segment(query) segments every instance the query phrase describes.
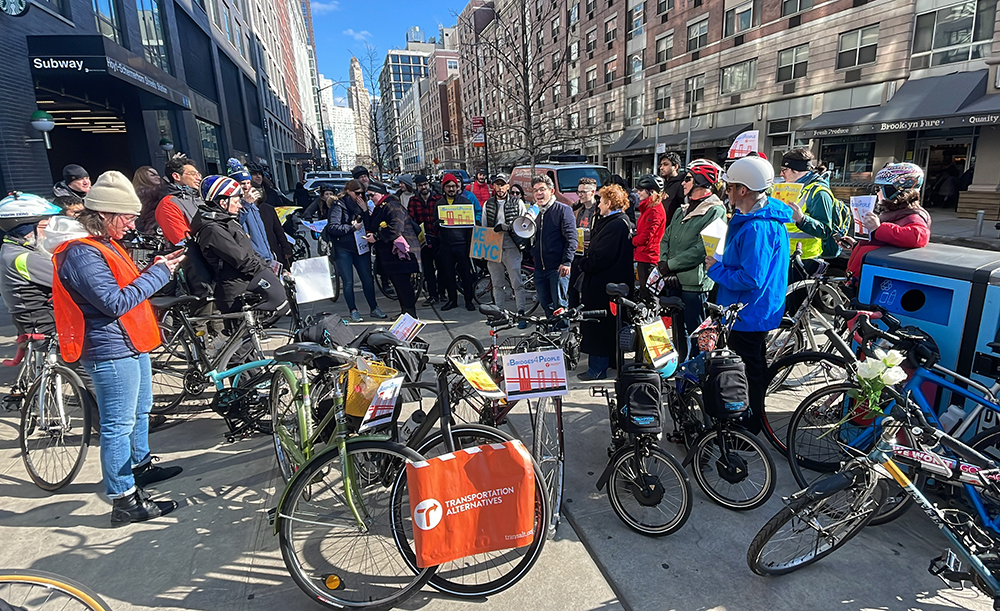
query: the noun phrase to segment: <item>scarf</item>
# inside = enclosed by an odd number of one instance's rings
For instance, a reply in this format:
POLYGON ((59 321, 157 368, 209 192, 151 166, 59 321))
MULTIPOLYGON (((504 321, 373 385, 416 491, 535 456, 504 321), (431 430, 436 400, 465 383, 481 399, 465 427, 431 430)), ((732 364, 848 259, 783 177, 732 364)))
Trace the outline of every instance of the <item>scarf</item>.
POLYGON ((896 224, 901 220, 912 215, 916 215, 922 218, 929 229, 931 225, 931 216, 926 210, 921 207, 915 208, 905 208, 897 210, 880 212, 879 217, 880 223, 891 223, 896 224))
POLYGON ((274 259, 268 242, 265 228, 258 208, 256 204, 245 201, 243 201, 241 210, 238 215, 239 222, 250 238, 254 251, 269 263, 274 259))

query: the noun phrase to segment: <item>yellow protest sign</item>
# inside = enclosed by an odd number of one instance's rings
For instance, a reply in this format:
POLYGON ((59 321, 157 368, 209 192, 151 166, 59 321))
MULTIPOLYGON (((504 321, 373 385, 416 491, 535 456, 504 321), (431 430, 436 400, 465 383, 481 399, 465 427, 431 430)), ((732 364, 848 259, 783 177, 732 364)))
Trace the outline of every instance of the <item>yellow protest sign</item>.
POLYGON ((585 254, 585 244, 589 242, 590 238, 590 228, 580 227, 577 230, 577 246, 575 254, 580 255, 585 254))
POLYGON ((671 358, 677 358, 669 333, 662 319, 658 319, 653 322, 642 326, 641 331, 645 346, 648 358, 655 368, 660 368, 667 364, 671 358))
POLYGON ((472 227, 475 221, 473 204, 459 204, 457 205, 443 205, 438 207, 438 217, 444 226, 449 227, 472 227))
POLYGON ((773 185, 772 193, 772 197, 787 204, 793 204, 798 198, 801 192, 803 185, 800 183, 778 183, 773 185))
POLYGON ((725 240, 728 230, 728 226, 724 220, 720 218, 715 220, 704 228, 701 232, 701 236, 705 247, 706 255, 720 259, 724 251, 724 246, 725 240))
POLYGON ((481 361, 477 359, 471 362, 467 362, 451 355, 449 359, 459 372, 476 392, 485 398, 490 399, 500 399, 505 397, 505 394, 485 369, 481 361))

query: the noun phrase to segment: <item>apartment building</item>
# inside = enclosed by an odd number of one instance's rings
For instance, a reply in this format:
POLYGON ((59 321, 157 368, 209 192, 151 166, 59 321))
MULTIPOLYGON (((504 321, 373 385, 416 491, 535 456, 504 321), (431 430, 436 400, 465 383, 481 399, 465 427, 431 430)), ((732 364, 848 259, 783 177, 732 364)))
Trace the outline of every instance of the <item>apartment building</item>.
MULTIPOLYGON (((912 161, 926 168, 930 190, 945 172, 964 174, 979 163, 971 186, 960 196, 960 210, 987 205, 1000 216, 1000 196, 997 187, 1000 157, 984 154, 1000 147, 994 127, 1000 119, 996 69, 990 58, 998 54, 996 0, 828 0, 785 0, 771 3, 760 0, 556 0, 499 0, 494 3, 470 3, 465 10, 495 18, 513 4, 525 7, 541 75, 561 54, 560 77, 541 97, 541 110, 572 149, 632 180, 653 170, 655 144, 663 150, 722 160, 736 135, 751 128, 759 131, 762 151, 777 162, 784 149, 808 145, 832 171, 834 184, 845 191, 870 184, 872 173, 889 161, 912 161)), ((483 95, 483 113, 492 129, 491 157, 508 166, 524 156, 517 143, 504 145, 504 106, 483 95)), ((478 114, 479 94, 473 80, 463 103, 466 114, 478 114)), ((491 29, 484 24, 476 35, 489 35, 491 29)))

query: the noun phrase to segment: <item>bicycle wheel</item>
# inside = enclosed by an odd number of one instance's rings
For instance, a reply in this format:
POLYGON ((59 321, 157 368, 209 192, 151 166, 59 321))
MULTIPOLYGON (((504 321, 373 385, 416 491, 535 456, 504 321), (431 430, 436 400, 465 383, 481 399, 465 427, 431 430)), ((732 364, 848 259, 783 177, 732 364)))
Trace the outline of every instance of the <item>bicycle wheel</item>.
POLYGON ((292 255, 293 260, 299 260, 309 258, 311 257, 311 249, 306 239, 300 234, 295 234, 292 255))
POLYGON ((685 524, 690 514, 692 505, 692 490, 687 474, 674 457, 655 446, 650 445, 648 455, 639 458, 636 453, 636 448, 634 444, 620 448, 611 459, 613 468, 608 484, 607 493, 613 511, 627 526, 644 535, 658 537, 674 533, 685 524))
MULTIPOLYGON (((996 461, 1000 461, 1000 428, 994 427, 983 430, 968 442, 971 447, 996 461)), ((1000 512, 1000 498, 987 488, 977 488, 977 491, 990 519, 996 519, 1000 512)))
POLYGON ((490 274, 478 274, 474 282, 474 298, 475 302, 481 305, 494 303, 492 292, 492 283, 490 274))
MULTIPOLYGON (((535 463, 536 504, 535 508, 534 537, 528 546, 475 555, 437 566, 436 572, 429 582, 431 586, 442 592, 464 598, 477 598, 498 593, 512 586, 525 576, 537 560, 542 550, 546 537, 544 533, 549 515, 547 496, 543 487, 544 477, 535 463)), ((473 447, 489 443, 503 443, 514 438, 495 428, 481 425, 467 424, 452 427, 452 435, 456 449, 473 447)), ((397 545, 408 565, 415 571, 416 567, 412 544, 412 524, 407 520, 404 528, 398 532, 397 545)), ((442 434, 438 432, 421 443, 417 450, 422 455, 429 458, 448 452, 442 434)))
POLYGON ((794 412, 807 396, 818 390, 849 380, 852 374, 851 369, 846 360, 838 355, 819 352, 800 352, 775 361, 768 369, 766 391, 764 406, 762 434, 778 452, 787 457, 787 439, 788 424, 794 412))
MULTIPOLYGON (((677 442, 682 442, 687 450, 691 449, 697 440, 711 423, 704 412, 703 401, 700 389, 696 387, 691 387, 681 396, 676 405, 672 407, 668 405, 668 411, 674 421, 675 433, 671 440, 677 442)), ((670 401, 677 397, 676 391, 670 388, 668 393, 664 393, 665 400, 670 401)))
POLYGON ((334 302, 337 302, 342 292, 342 288, 341 279, 334 261, 330 260, 330 268, 331 284, 333 288, 333 295, 330 299, 334 302))
POLYGON ((875 514, 885 495, 885 483, 871 476, 870 470, 869 477, 859 477, 857 482, 845 489, 815 501, 804 495, 793 499, 764 525, 754 538, 747 552, 747 563, 751 570, 758 575, 783 575, 813 563, 831 554, 864 528, 875 514))
POLYGON ((89 446, 91 431, 91 397, 76 373, 62 366, 57 365, 48 368, 32 385, 22 406, 19 436, 22 459, 32 481, 45 491, 57 491, 71 482, 83 466, 89 446))
MULTIPOLYGON (((242 417, 258 432, 267 435, 274 435, 271 413, 270 393, 272 373, 276 365, 272 362, 249 369, 230 379, 230 388, 238 388, 247 393, 245 404, 246 410, 242 417)), ((251 337, 247 336, 241 343, 233 346, 221 356, 217 370, 222 371, 247 363, 259 360, 274 359, 274 350, 293 341, 295 335, 284 329, 265 329, 259 339, 260 351, 256 348, 251 337)))
POLYGON ((172 412, 184 401, 186 393, 185 386, 185 380, 190 370, 194 352, 186 339, 179 338, 168 344, 162 345, 150 353, 150 358, 152 375, 153 401, 151 412, 155 414, 167 414, 172 412))
POLYGON ((298 415, 298 403, 302 399, 291 389, 299 387, 294 371, 286 366, 279 366, 273 371, 269 392, 274 446, 278 465, 284 481, 288 482, 301 465, 303 436, 298 415))
POLYGON ((804 349, 805 343, 804 334, 794 319, 786 316, 782 318, 778 328, 768 332, 766 340, 766 363, 770 365, 778 359, 797 353, 804 349))
POLYGON ((765 445, 748 432, 738 428, 711 429, 700 437, 693 453, 692 471, 699 486, 712 500, 727 508, 737 510, 750 510, 762 505, 772 496, 776 483, 776 469, 773 459, 765 445))
POLYGON ((297 585, 314 600, 333 608, 387 609, 404 601, 423 586, 434 572, 434 568, 416 569, 407 564, 396 548, 397 538, 412 535, 411 512, 407 495, 399 493, 406 483, 405 466, 406 460, 419 461, 423 458, 411 449, 392 442, 357 439, 348 441, 346 456, 342 462, 340 452, 334 449, 320 454, 302 467, 302 471, 291 484, 277 514, 279 545, 286 566, 297 585), (359 512, 363 513, 364 525, 360 526, 347 500, 345 485, 350 485, 359 512), (351 482, 345 484, 342 465, 347 465, 355 472, 351 482), (401 533, 405 523, 409 534, 401 533))
MULTIPOLYGON (((490 401, 480 396, 464 377, 454 367, 449 373, 449 394, 454 416, 458 421, 468 423, 480 423, 482 416, 490 401)), ((473 361, 484 357, 486 351, 481 342, 471 335, 458 335, 449 345, 446 351, 446 355, 473 361)))
POLYGON ((532 456, 542 473, 548 497, 548 502, 552 516, 547 528, 547 538, 554 538, 559 521, 565 474, 564 433, 562 415, 562 401, 560 397, 545 397, 538 399, 533 420, 533 433, 532 456))
POLYGON ((26 611, 44 611, 56 609, 70 611, 82 610, 99 611, 112 611, 111 607, 96 593, 86 586, 71 579, 48 572, 33 570, 18 570, 6 569, 0 571, 0 601, 5 602, 15 609, 22 609, 26 611))

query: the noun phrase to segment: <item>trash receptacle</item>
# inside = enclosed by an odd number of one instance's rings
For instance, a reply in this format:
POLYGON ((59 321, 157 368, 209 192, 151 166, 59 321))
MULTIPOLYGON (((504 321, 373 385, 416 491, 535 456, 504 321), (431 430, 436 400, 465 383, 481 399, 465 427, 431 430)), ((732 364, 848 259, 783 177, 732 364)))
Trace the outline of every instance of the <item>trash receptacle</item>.
MULTIPOLYGON (((864 261, 859 289, 859 298, 864 302, 881 305, 898 317, 904 324, 918 326, 933 337, 941 353, 941 365, 967 376, 972 374, 976 352, 990 352, 985 343, 994 341, 1000 317, 1000 286, 991 286, 991 276, 1000 285, 1000 252, 931 243, 926 248, 908 249, 884 247, 867 254, 864 261)), ((947 408, 950 393, 939 393, 937 406, 940 411, 947 408)))

